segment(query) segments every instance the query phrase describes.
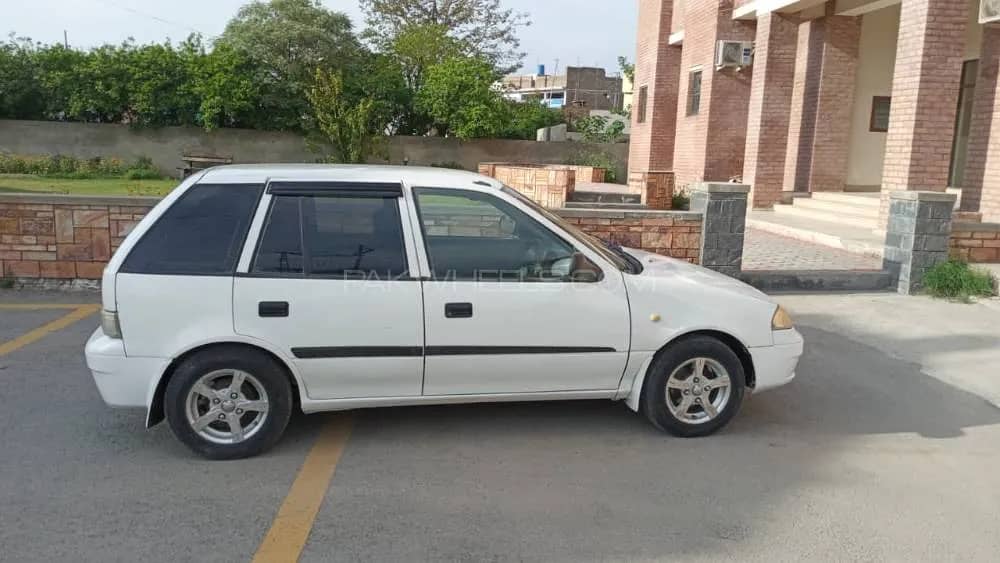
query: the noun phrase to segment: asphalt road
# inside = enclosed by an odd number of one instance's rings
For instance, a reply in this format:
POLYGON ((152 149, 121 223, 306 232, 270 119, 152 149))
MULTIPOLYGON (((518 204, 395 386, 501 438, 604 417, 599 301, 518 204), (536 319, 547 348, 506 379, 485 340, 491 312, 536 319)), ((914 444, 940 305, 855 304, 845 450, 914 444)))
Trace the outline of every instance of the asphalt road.
MULTIPOLYGON (((685 440, 663 436, 621 404, 606 402, 540 403, 377 409, 350 414, 353 428, 329 482, 301 554, 301 561, 390 561, 823 560, 996 561, 1000 543, 1000 410, 974 395, 922 374, 919 367, 835 331, 823 316, 805 315, 800 327, 808 342, 797 380, 786 387, 751 398, 733 424, 714 438, 685 440)), ((279 447, 255 460, 204 462, 175 441, 165 425, 144 431, 142 413, 105 408, 84 365, 81 346, 98 321, 94 315, 0 356, 0 561, 250 561, 256 554, 324 426, 344 420, 333 415, 296 416, 279 447)), ((68 310, 21 311, 0 308, 0 345, 64 315, 68 310)), ((0 303, 95 301, 96 297, 0 292, 0 303)))

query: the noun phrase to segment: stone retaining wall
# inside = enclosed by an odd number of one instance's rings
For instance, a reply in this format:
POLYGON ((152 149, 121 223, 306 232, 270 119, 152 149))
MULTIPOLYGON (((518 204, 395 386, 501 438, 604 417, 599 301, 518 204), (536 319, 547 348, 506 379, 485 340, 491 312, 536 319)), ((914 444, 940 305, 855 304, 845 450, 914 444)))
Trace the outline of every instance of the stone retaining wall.
POLYGON ((158 198, 25 195, 0 196, 0 273, 3 277, 24 278, 79 279, 100 279, 104 266, 130 229, 158 202, 158 198))
POLYGON ((554 166, 530 165, 495 163, 481 163, 478 170, 480 174, 490 176, 518 191, 542 206, 552 209, 563 208, 566 202, 570 200, 575 189, 576 177, 576 171, 569 167, 560 165, 554 166))
POLYGON ((689 261, 693 263, 699 264, 702 226, 702 215, 696 212, 668 211, 597 210, 572 208, 556 210, 558 214, 582 230, 603 240, 617 243, 627 247, 636 248, 689 261))
POLYGON ((952 223, 952 229, 949 247, 951 256, 963 259, 969 262, 978 263, 995 263, 1000 262, 1000 223, 956 222, 952 223))
MULTIPOLYGON (((131 228, 158 202, 158 198, 11 194, 0 196, 0 277, 27 279, 100 279, 105 265, 131 228)), ((702 221, 702 214, 690 212, 570 209, 563 208, 553 210, 585 232, 604 240, 698 263, 702 221)), ((498 214, 471 212, 454 215, 454 209, 444 209, 450 216, 439 221, 430 217, 432 234, 445 234, 473 236, 505 236, 498 214)))

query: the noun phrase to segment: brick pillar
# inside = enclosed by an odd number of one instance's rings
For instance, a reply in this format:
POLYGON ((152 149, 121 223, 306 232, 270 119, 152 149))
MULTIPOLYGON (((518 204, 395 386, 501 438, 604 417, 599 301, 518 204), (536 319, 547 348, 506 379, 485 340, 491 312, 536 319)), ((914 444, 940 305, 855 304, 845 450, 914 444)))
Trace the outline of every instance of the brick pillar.
POLYGON ((750 202, 753 207, 771 207, 781 199, 793 84, 798 24, 789 18, 770 12, 759 15, 757 22, 755 48, 755 71, 751 85, 743 175, 743 182, 751 186, 750 202))
POLYGON ((692 184, 690 210, 702 213, 703 217, 700 256, 702 266, 736 277, 741 272, 747 204, 747 198, 750 188, 747 184, 700 182, 692 184))
POLYGON ((860 35, 860 18, 832 15, 833 3, 829 3, 825 17, 800 24, 792 90, 791 108, 783 185, 787 191, 842 191, 846 182, 848 147, 860 35))
MULTIPOLYGON (((811 191, 843 191, 846 182, 849 139, 859 47, 861 19, 856 17, 828 15, 825 19, 825 31, 823 45, 822 64, 817 102, 816 119, 809 184, 811 191)), ((828 10, 832 10, 834 3, 827 3, 828 10)))
POLYGON ((672 209, 672 200, 674 192, 674 173, 667 171, 651 171, 640 173, 636 172, 630 175, 629 180, 630 191, 641 193, 641 203, 650 209, 667 210, 672 209))
POLYGON ((909 294, 921 289, 923 276, 930 267, 948 259, 952 211, 956 197, 952 194, 923 191, 899 191, 891 193, 884 250, 883 269, 889 271, 897 285, 897 291, 902 294, 909 294))
POLYGON ((902 5, 893 80, 889 130, 886 138, 879 225, 883 229, 888 221, 890 196, 893 191, 908 190, 945 191, 947 184, 964 48, 968 0, 903 0, 902 5))
POLYGON ((678 82, 681 56, 681 49, 668 45, 673 11, 673 0, 640 0, 637 36, 637 47, 629 154, 629 173, 662 170, 672 170, 677 110, 678 82), (639 101, 642 88, 646 88, 645 119, 640 123, 639 101))
POLYGON ((972 212, 981 211, 986 221, 1000 221, 1000 98, 997 91, 1000 62, 1000 24, 984 24, 971 118, 965 172, 965 184, 962 188, 961 210, 972 212))

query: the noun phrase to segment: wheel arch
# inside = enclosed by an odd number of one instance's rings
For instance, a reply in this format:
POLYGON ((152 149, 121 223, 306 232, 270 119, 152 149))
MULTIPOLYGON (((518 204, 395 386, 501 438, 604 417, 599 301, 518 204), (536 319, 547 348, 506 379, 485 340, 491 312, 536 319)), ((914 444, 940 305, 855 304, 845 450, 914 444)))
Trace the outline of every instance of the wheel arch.
POLYGON ((178 366, 191 357, 197 354, 215 349, 228 348, 240 348, 258 351, 269 356, 281 366, 292 387, 294 405, 301 406, 301 386, 298 376, 293 370, 289 362, 274 351, 255 343, 231 340, 204 343, 193 347, 182 352, 173 359, 164 370, 153 389, 150 399, 147 414, 146 427, 149 428, 163 421, 165 417, 163 401, 167 385, 178 366))
POLYGON ((699 336, 707 336, 717 339, 729 347, 739 359, 744 370, 745 384, 747 388, 752 390, 756 384, 756 375, 752 357, 746 345, 733 335, 726 332, 714 329, 697 329, 676 335, 657 350, 646 364, 645 368, 637 374, 626 399, 627 405, 634 411, 638 412, 645 379, 657 359, 670 348, 686 340, 699 336))

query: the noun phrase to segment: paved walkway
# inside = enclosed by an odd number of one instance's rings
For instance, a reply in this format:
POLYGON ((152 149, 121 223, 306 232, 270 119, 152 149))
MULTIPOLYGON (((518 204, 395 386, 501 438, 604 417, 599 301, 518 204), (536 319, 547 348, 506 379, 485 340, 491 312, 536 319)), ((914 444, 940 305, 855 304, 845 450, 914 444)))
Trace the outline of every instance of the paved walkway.
POLYGON ((783 236, 757 229, 747 228, 745 238, 743 265, 744 270, 881 270, 881 259, 850 252, 783 236))

